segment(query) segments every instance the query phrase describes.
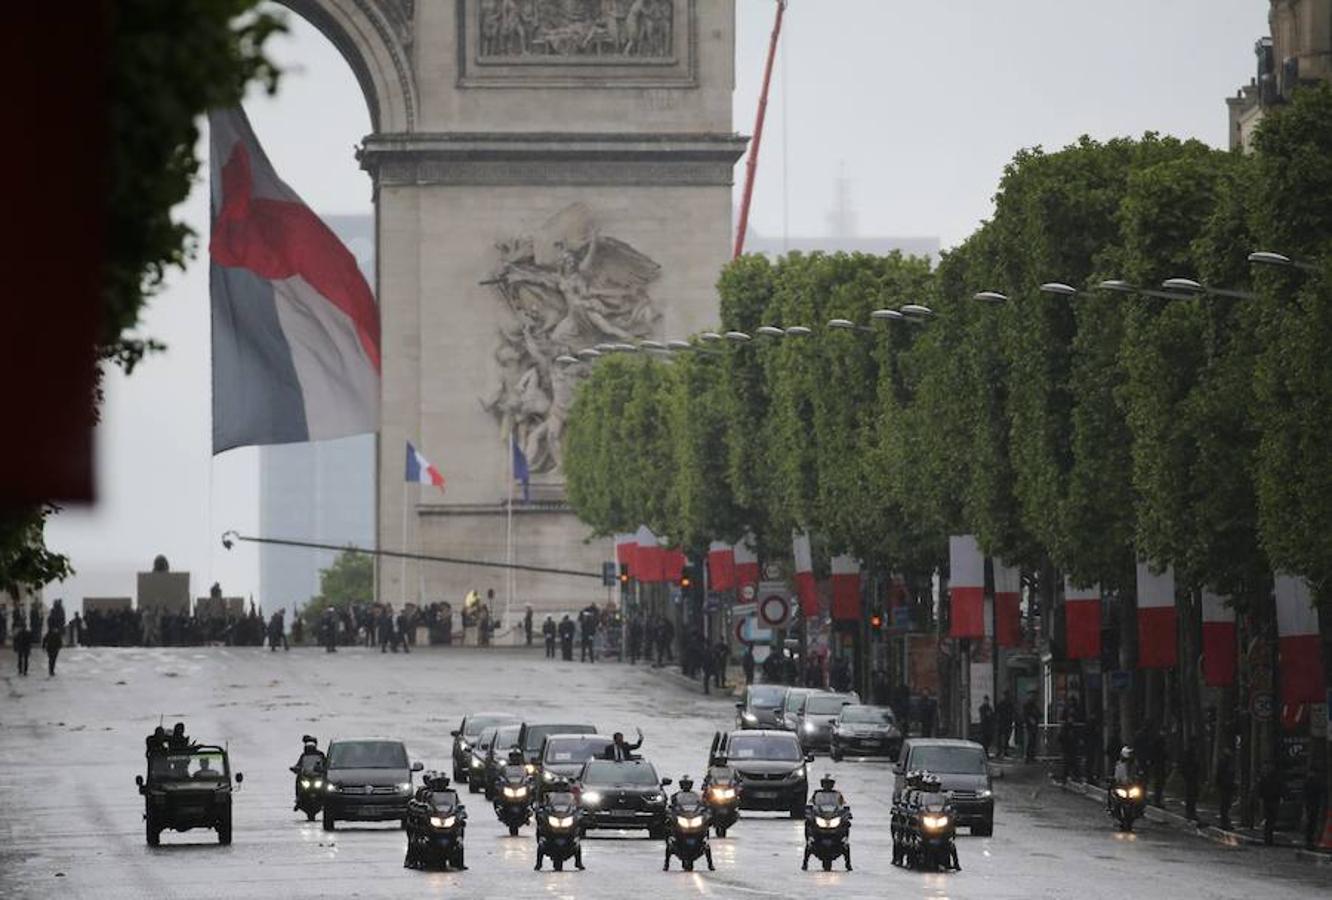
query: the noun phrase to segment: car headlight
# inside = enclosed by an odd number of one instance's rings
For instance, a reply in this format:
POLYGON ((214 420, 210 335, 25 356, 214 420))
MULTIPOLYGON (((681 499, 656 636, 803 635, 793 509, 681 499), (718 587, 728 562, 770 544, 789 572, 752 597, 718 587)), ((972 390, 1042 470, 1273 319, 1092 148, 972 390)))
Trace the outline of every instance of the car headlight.
POLYGON ((525 771, 530 775, 537 773, 537 765, 530 763, 526 763, 524 766, 525 771))
POLYGON ((410 793, 412 786, 410 782, 398 783, 397 788, 399 792, 405 794, 410 793))
POLYGON ((1140 798, 1143 794, 1143 789, 1137 785, 1129 787, 1128 794, 1130 797, 1135 799, 1140 798))
POLYGON ((311 779, 300 779, 300 786, 305 789, 309 789, 312 785, 311 779))
POLYGON ((830 829, 839 827, 842 821, 842 816, 824 817, 815 816, 815 823, 817 827, 825 829, 830 829))
POLYGON ((758 722, 758 717, 752 712, 746 711, 742 713, 742 720, 747 723, 753 724, 758 722))
POLYGON ((557 777, 555 773, 551 771, 542 770, 542 780, 547 783, 555 781, 557 777))
POLYGON ((939 830, 948 826, 950 820, 948 815, 941 815, 927 814, 922 817, 922 824, 924 828, 932 830, 939 830))
POLYGON ((582 803, 589 806, 598 806, 603 798, 600 792, 593 790, 584 792, 581 796, 582 803))
POLYGON ((441 828, 450 828, 456 823, 456 815, 450 815, 445 817, 432 816, 429 821, 432 827, 441 828))
POLYGON ((470 746, 465 740, 459 742, 458 748, 460 752, 466 752, 470 750, 470 746))
POLYGON ((665 798, 663 794, 659 793, 654 793, 645 795, 644 802, 651 804, 656 804, 664 802, 665 798))
POLYGON ((732 787, 712 787, 711 792, 714 799, 721 800, 732 800, 736 795, 736 790, 732 787))
POLYGON ((696 816, 676 816, 677 823, 681 828, 692 829, 702 827, 704 820, 703 816, 700 815, 696 816))
POLYGON ((340 786, 332 782, 328 782, 326 786, 326 791, 330 793, 337 792, 340 790, 340 786))
POLYGON ((474 769, 478 768, 482 768, 484 765, 484 761, 480 758, 473 755, 470 765, 474 769))
POLYGON ((990 789, 981 789, 978 793, 978 797, 984 799, 989 798, 993 796, 993 791, 990 789))
POLYGON ((506 787, 502 790, 505 797, 514 798, 526 797, 528 790, 525 786, 522 787, 506 787))
POLYGON ((562 817, 549 815, 546 820, 551 827, 560 829, 573 827, 575 817, 571 815, 562 817))
POLYGON ((814 723, 809 721, 805 721, 802 725, 804 731, 811 732, 817 729, 814 723))

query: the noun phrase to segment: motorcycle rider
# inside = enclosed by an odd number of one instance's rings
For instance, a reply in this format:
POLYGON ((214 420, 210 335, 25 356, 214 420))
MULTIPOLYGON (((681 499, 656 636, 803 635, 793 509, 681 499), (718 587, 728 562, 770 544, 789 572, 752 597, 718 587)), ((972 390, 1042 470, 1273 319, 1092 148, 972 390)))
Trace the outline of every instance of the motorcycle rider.
POLYGON ((1134 762, 1134 753, 1132 747, 1124 744, 1121 749, 1115 765, 1111 782, 1107 790, 1107 812, 1113 809, 1112 802, 1113 792, 1116 787, 1124 786, 1134 783, 1138 776, 1134 762))
POLYGON ((317 747, 317 741, 313 736, 303 735, 303 749, 294 766, 295 774, 294 788, 295 794, 294 810, 299 810, 300 792, 300 781, 303 776, 315 770, 323 770, 326 760, 326 755, 317 747))
MULTIPOLYGON (((672 795, 668 808, 668 818, 674 823, 675 816, 682 813, 686 807, 697 808, 702 805, 702 799, 700 795, 693 791, 694 781, 687 775, 682 775, 678 782, 678 790, 672 795)), ((704 854, 709 871, 715 871, 709 840, 705 827, 702 838, 704 854)), ((663 871, 669 870, 669 864, 672 853, 669 836, 666 842, 663 867, 663 871)))
MULTIPOLYGON (((562 777, 553 781, 543 794, 536 811, 537 831, 537 856, 534 870, 541 871, 544 857, 546 821, 556 805, 573 805, 576 809, 576 802, 570 790, 570 781, 562 777)), ((581 842, 577 841, 578 825, 575 821, 574 830, 575 837, 574 852, 575 869, 584 870, 581 852, 581 842)))
MULTIPOLYGON (((835 780, 831 775, 825 774, 820 781, 820 788, 811 795, 809 806, 833 804, 844 810, 846 823, 845 827, 849 830, 852 816, 850 808, 841 792, 836 789, 835 780)), ((805 824, 805 851, 802 863, 802 870, 808 870, 808 863, 811 853, 811 834, 810 821, 807 816, 805 824)), ((849 840, 845 843, 844 860, 847 871, 852 871, 849 840)))

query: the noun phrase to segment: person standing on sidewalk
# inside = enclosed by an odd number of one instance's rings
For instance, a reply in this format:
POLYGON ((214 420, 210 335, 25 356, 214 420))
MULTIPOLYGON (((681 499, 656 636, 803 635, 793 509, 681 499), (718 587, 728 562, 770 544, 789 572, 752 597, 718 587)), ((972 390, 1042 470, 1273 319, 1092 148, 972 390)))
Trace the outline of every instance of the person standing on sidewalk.
POLYGON ((1026 762, 1030 763, 1035 761, 1039 734, 1040 712, 1035 692, 1031 692, 1023 706, 1022 712, 1024 731, 1024 757, 1026 762))
POLYGON ((642 652, 644 630, 641 618, 635 616, 630 622, 627 629, 627 645, 628 660, 631 665, 637 664, 642 652))
POLYGON ((1198 822, 1197 805, 1201 779, 1201 765, 1196 747, 1190 742, 1182 747, 1180 757, 1180 770, 1184 785, 1185 801, 1185 818, 1194 822, 1198 822))
POLYGON ((983 696, 982 702, 979 708, 979 734, 980 742, 984 748, 987 756, 991 754, 991 748, 994 740, 995 720, 994 710, 988 694, 983 696))
MULTIPOLYGON (((1010 693, 1005 691, 995 710, 997 741, 996 753, 999 759, 1006 758, 1011 741, 1015 715, 1015 709, 1010 693)), ((899 711, 898 716, 902 720, 903 716, 899 711)))
POLYGON ((1311 756, 1308 761, 1308 771, 1303 785, 1305 825, 1305 848, 1309 850, 1315 849, 1323 822, 1322 808, 1326 792, 1326 785, 1323 773, 1323 767, 1311 756))
POLYGON ((17 657, 17 671, 20 676, 26 676, 28 673, 30 654, 33 642, 32 633, 21 618, 18 618, 13 640, 13 647, 17 657))
POLYGON ((533 641, 533 623, 534 613, 531 605, 527 605, 524 612, 523 627, 526 646, 531 646, 533 641))
POLYGON ((47 633, 43 640, 42 645, 48 656, 48 676, 52 677, 56 674, 55 670, 57 657, 63 645, 63 627, 59 628, 52 627, 47 633))
POLYGON ((545 644, 545 653, 547 659, 555 659, 556 628, 556 624, 552 616, 548 615, 542 625, 542 632, 545 644))
POLYGON ((746 643, 741 662, 746 685, 747 686, 754 683, 754 679, 756 663, 753 651, 753 645, 746 643))
POLYGON ((1283 797, 1283 787, 1280 774, 1274 763, 1268 762, 1263 765, 1263 773, 1258 784, 1258 792, 1262 805, 1264 818, 1263 827, 1263 836, 1264 844, 1270 846, 1274 843, 1274 834, 1281 801, 1283 797))
POLYGON ((729 647, 725 641, 718 641, 714 647, 714 674, 716 678, 716 685, 719 690, 727 689, 726 676, 730 653, 729 647))
POLYGON ((1230 816, 1230 810, 1234 800, 1235 786, 1234 755, 1230 748, 1223 748, 1218 756, 1214 781, 1214 785, 1218 796, 1220 827, 1224 830, 1230 830, 1232 826, 1230 816))

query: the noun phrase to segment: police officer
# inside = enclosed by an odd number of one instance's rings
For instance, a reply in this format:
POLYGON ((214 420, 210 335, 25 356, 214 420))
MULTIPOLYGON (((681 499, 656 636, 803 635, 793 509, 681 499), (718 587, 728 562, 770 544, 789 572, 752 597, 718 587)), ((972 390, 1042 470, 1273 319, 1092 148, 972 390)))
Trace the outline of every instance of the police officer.
POLYGON ((1274 834, 1281 801, 1283 797, 1283 787, 1280 773, 1272 762, 1263 765, 1263 773, 1259 781, 1258 790, 1262 805, 1264 818, 1263 831, 1264 844, 1271 846, 1274 842, 1274 834))
POLYGON ((580 662, 595 662, 595 652, 594 641, 598 623, 599 613, 595 604, 590 604, 579 613, 580 655, 580 662))
POLYGON ((297 761, 292 770, 296 777, 294 782, 295 798, 294 810, 299 810, 299 783, 302 775, 315 771, 323 770, 326 760, 325 753, 318 748, 316 739, 309 735, 303 735, 303 748, 297 761))
POLYGON ((542 632, 545 644, 545 652, 546 658, 551 659, 555 658, 555 650, 557 626, 553 618, 548 615, 545 620, 542 626, 542 632))
POLYGON ((159 754, 166 753, 169 747, 169 738, 164 726, 160 725, 155 728, 154 732, 146 738, 146 755, 151 756, 155 754, 159 754))
MULTIPOLYGON (((701 807, 701 797, 693 791, 694 781, 687 775, 682 775, 678 782, 678 790, 672 795, 668 809, 668 815, 673 824, 676 815, 681 813, 685 807, 693 809, 701 807)), ((715 871, 707 829, 704 828, 701 839, 705 858, 709 871, 715 871)), ((664 854, 663 871, 668 871, 673 847, 668 831, 664 854)))
MULTIPOLYGON (((534 870, 541 871, 545 853, 545 843, 548 833, 548 819, 555 805, 572 805, 575 810, 575 819, 581 816, 570 790, 570 782, 562 777, 556 779, 543 793, 536 811, 537 833, 537 856, 534 870)), ((580 871, 584 869, 581 853, 581 842, 579 838, 579 824, 576 820, 572 830, 574 845, 574 855, 575 867, 580 871)))
MULTIPOLYGON (((841 792, 836 789, 834 777, 826 773, 821 779, 819 789, 812 794, 809 803, 810 807, 832 803, 844 811, 845 827, 849 830, 852 816, 850 808, 841 792)), ((807 816, 805 824, 805 851, 801 870, 807 870, 811 851, 810 821, 807 816)), ((844 844, 844 863, 847 871, 852 871, 849 837, 844 844)))
POLYGON ((558 635, 560 639, 561 647, 561 656, 564 661, 572 661, 573 657, 573 642, 576 629, 574 623, 566 613, 558 625, 558 635))
POLYGON ((52 677, 56 674, 55 670, 57 657, 63 645, 63 630, 52 627, 47 633, 43 640, 42 645, 48 656, 48 676, 52 677))

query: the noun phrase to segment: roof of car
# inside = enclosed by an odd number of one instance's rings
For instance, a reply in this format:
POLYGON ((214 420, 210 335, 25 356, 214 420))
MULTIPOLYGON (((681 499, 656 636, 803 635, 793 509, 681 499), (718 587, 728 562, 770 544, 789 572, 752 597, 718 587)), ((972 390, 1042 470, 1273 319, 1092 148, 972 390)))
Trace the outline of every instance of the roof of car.
POLYGON ((788 737, 796 740, 795 734, 791 732, 779 729, 742 729, 730 731, 727 737, 728 741, 736 737, 742 736, 747 737, 788 737))
POLYGON ((914 738, 909 738, 907 742, 913 747, 922 746, 949 746, 974 748, 983 751, 983 747, 977 742, 963 739, 949 738, 932 738, 916 737, 914 738))

